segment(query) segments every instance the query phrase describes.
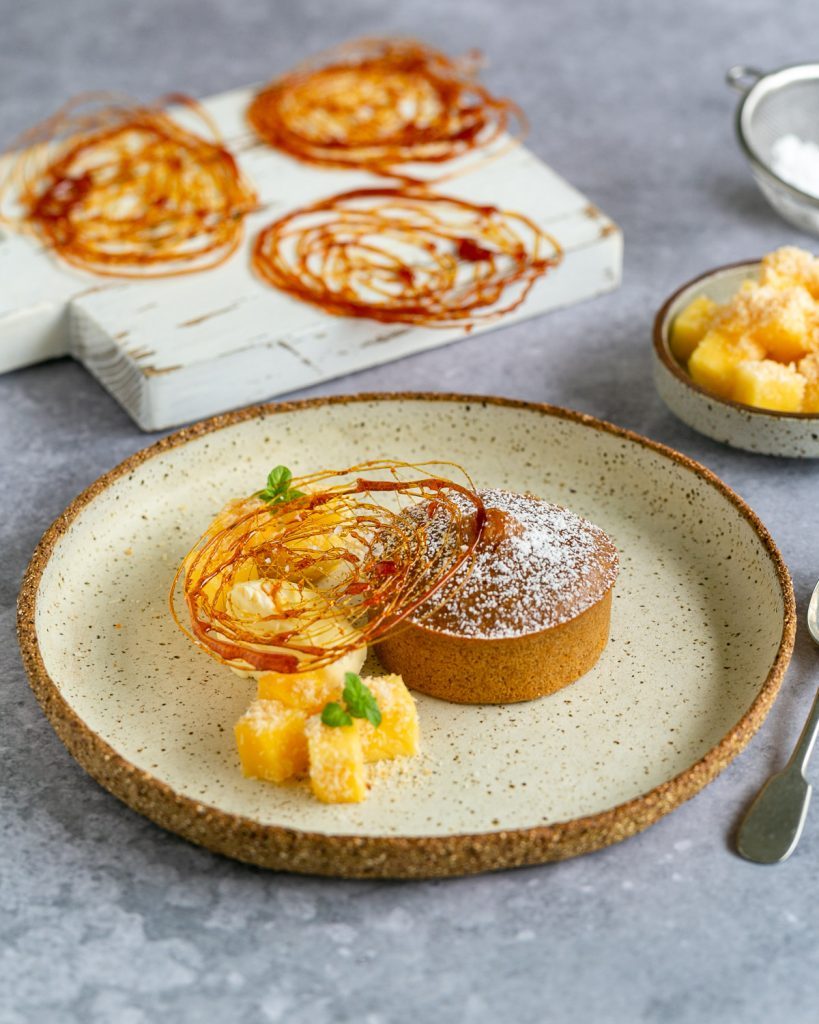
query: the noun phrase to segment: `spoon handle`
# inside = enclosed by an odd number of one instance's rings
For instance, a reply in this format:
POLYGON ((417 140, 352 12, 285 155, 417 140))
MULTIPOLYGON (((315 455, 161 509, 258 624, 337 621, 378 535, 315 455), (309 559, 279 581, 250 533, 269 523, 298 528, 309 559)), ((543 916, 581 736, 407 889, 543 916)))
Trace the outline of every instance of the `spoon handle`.
POLYGON ((737 834, 737 851, 747 859, 758 863, 773 864, 787 859, 796 847, 802 834, 812 790, 805 778, 804 773, 819 733, 819 689, 791 757, 782 771, 771 776, 756 796, 739 827, 737 834))
POLYGON ((785 771, 795 768, 802 774, 806 769, 819 733, 819 690, 817 690, 812 706, 794 750, 786 766, 785 771))

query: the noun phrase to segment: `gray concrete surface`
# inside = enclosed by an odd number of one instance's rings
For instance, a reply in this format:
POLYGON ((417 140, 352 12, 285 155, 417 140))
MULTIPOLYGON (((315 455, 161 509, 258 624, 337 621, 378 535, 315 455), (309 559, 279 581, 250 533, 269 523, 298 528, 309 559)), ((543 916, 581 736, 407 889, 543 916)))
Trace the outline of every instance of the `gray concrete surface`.
MULTIPOLYGON (((817 1021, 819 1014, 819 807, 814 808, 802 845, 790 863, 767 869, 744 863, 731 852, 729 836, 742 808, 794 739, 819 679, 819 654, 802 633, 781 696, 763 729, 745 753, 702 794, 638 838, 595 855, 561 864, 457 881, 414 884, 350 883, 269 874, 208 854, 159 829, 107 796, 66 754, 29 692, 13 638, 14 602, 21 574, 40 534, 76 493, 147 440, 83 370, 65 359, 0 378, 0 739, 2 743, 0 885, 0 1023, 152 1024, 156 1021, 297 1022, 580 1022, 690 1024, 817 1021)), ((82 89, 116 87, 148 97, 175 88, 202 95, 269 76, 326 44, 362 33, 415 32, 453 52, 479 45, 488 54, 487 82, 520 101, 532 118, 531 147, 620 221, 626 237, 625 280, 617 294, 570 310, 326 385, 320 393, 402 388, 493 392, 579 408, 666 442, 704 462, 749 500, 772 532, 793 572, 801 616, 819 570, 816 522, 819 466, 736 453, 700 437, 674 420, 655 395, 650 376, 649 331, 654 308, 677 283, 710 266, 755 255, 784 243, 812 243, 776 218, 757 193, 734 143, 731 120, 735 98, 723 85, 724 70, 738 60, 767 67, 816 58, 816 6, 807 0, 779 6, 758 0, 546 3, 542 0, 284 2, 280 0, 50 0, 0 0, 0 142, 82 89)))

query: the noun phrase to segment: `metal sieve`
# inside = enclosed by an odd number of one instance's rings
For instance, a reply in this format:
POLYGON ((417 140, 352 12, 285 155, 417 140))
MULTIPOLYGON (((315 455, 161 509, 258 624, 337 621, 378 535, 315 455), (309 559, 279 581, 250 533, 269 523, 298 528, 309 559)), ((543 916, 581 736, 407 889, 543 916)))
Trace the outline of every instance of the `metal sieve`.
POLYGON ((781 136, 791 133, 804 140, 819 144, 819 63, 788 66, 768 73, 743 65, 734 66, 727 72, 726 82, 743 94, 736 113, 736 129, 740 144, 748 159, 756 182, 770 205, 787 220, 804 231, 819 234, 819 197, 803 191, 785 181, 771 169, 771 156, 773 145, 781 136))

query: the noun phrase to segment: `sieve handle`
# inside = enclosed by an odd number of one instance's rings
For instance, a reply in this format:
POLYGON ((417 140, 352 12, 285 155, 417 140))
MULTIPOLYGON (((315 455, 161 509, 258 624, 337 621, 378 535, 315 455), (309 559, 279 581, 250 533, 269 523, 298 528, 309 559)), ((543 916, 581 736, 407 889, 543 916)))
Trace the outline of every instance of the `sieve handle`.
POLYGON ((738 91, 743 93, 747 92, 764 76, 764 72, 754 67, 740 64, 730 68, 726 74, 726 83, 730 86, 738 91))

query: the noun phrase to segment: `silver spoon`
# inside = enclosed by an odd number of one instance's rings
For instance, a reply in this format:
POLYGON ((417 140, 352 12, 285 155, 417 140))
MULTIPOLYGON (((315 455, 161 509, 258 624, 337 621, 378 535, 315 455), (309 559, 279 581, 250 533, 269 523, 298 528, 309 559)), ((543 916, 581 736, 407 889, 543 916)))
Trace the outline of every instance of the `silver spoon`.
MULTIPOLYGON (((771 864, 786 860, 796 848, 803 830, 813 788, 805 779, 804 774, 819 732, 819 691, 814 702, 792 755, 782 771, 771 776, 759 792, 746 813, 737 833, 737 850, 744 858, 759 863, 771 864)), ((810 600, 807 616, 808 628, 815 642, 819 645, 819 583, 817 583, 810 600)))

